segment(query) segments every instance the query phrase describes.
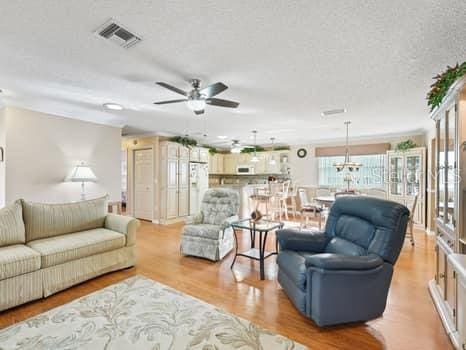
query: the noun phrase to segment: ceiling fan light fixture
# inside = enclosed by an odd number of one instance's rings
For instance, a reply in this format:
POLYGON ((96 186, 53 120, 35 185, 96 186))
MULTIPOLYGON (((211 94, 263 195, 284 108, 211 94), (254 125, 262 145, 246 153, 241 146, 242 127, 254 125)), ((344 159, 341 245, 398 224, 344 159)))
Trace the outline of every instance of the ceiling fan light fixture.
POLYGON ((204 99, 189 99, 187 102, 188 108, 193 111, 201 111, 205 109, 206 103, 204 99))
POLYGON ((238 154, 241 152, 241 148, 239 147, 234 147, 232 148, 231 149, 231 153, 238 154))

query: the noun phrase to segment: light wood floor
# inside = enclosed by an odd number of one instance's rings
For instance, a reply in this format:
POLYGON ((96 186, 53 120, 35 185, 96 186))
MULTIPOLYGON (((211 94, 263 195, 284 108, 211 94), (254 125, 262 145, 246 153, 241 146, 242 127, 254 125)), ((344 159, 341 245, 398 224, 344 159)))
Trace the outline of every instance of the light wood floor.
MULTIPOLYGON (((144 222, 139 231, 137 243, 138 259, 137 267, 113 273, 94 279, 42 300, 23 305, 0 314, 0 329, 134 275, 141 274, 215 305, 264 327, 293 339, 314 349, 453 349, 437 315, 427 289, 427 282, 434 275, 433 240, 420 232, 416 232, 416 247, 412 248, 407 241, 396 266, 389 297, 387 308, 382 318, 363 324, 322 329, 315 326, 313 322, 301 316, 288 299, 276 281, 276 269, 275 258, 270 258, 266 263, 266 281, 258 280, 258 263, 239 257, 232 274, 230 264, 233 258, 232 253, 219 264, 200 259, 180 256, 179 247, 181 225, 162 226, 144 222)), ((245 247, 247 243, 247 234, 240 239, 240 245, 245 247)), ((267 242, 272 248, 274 243, 273 238, 267 242)))

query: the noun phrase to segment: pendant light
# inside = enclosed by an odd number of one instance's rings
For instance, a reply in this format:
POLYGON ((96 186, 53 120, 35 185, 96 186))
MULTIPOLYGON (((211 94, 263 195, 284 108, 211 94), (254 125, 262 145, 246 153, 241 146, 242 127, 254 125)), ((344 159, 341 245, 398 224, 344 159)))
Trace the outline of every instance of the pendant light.
MULTIPOLYGON (((273 166, 276 165, 275 155, 274 157, 273 153, 269 161, 269 165, 273 166)), ((273 137, 271 138, 270 139, 272 143, 272 153, 274 150, 274 144, 275 138, 273 137)))
POLYGON ((349 143, 349 126, 351 123, 350 121, 346 121, 344 124, 346 125, 346 140, 345 155, 345 159, 343 163, 335 163, 334 166, 336 168, 337 172, 341 172, 342 170, 346 168, 347 169, 351 172, 355 170, 355 171, 359 171, 359 170, 363 165, 360 163, 353 162, 350 160, 349 143))
POLYGON ((254 141, 254 154, 250 161, 254 163, 255 163, 259 162, 259 158, 257 156, 257 143, 256 145, 257 137, 257 130, 253 130, 252 133, 253 133, 254 141))

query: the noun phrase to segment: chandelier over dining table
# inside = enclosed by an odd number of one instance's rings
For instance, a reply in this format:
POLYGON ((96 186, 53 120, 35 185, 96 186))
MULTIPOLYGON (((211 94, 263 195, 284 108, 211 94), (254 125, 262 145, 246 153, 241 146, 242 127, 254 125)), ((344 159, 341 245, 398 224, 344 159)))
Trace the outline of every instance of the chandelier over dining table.
POLYGON ((345 169, 349 170, 350 172, 355 171, 359 171, 359 170, 363 165, 363 164, 351 161, 349 149, 349 126, 351 123, 351 121, 347 121, 344 123, 346 126, 346 140, 345 153, 345 157, 344 162, 335 163, 334 166, 336 168, 337 172, 340 172, 345 169))

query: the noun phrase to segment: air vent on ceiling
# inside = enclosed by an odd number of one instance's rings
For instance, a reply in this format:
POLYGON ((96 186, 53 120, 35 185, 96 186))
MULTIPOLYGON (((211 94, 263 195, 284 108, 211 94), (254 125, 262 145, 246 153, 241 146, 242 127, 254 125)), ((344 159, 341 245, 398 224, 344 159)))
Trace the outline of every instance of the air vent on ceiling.
POLYGON ((320 114, 324 117, 326 117, 338 114, 346 113, 346 109, 344 108, 340 108, 342 109, 336 109, 324 111, 320 114))
POLYGON ((137 43, 142 39, 137 35, 131 32, 126 28, 125 28, 113 19, 110 19, 96 30, 95 33, 101 37, 110 41, 120 46, 125 48, 129 48, 137 43))

